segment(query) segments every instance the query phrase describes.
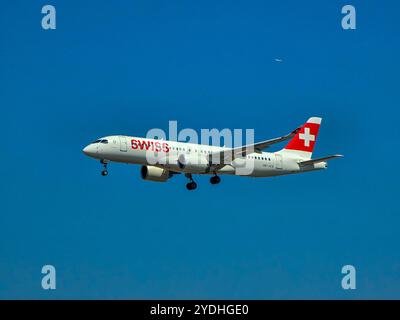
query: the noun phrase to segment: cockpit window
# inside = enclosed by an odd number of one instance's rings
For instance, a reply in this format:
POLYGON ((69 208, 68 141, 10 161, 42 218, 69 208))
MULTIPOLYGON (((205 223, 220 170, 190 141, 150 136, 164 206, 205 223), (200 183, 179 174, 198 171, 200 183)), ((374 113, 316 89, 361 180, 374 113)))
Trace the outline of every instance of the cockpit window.
POLYGON ((104 139, 98 139, 100 140, 93 141, 92 144, 100 143, 107 144, 108 144, 108 140, 104 139))

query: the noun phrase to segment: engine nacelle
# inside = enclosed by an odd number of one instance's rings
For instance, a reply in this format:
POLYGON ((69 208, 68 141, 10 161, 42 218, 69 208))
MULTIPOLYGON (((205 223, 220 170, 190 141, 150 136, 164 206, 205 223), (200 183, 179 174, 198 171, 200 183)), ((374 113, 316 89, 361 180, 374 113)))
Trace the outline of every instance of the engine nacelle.
POLYGON ((141 176, 144 180, 160 182, 166 182, 170 177, 170 173, 168 170, 160 168, 153 166, 142 166, 141 169, 141 176))
POLYGON ((210 168, 210 165, 208 160, 203 156, 198 155, 198 156, 194 155, 182 154, 178 156, 178 166, 181 170, 185 172, 196 173, 204 173, 209 172, 210 168))

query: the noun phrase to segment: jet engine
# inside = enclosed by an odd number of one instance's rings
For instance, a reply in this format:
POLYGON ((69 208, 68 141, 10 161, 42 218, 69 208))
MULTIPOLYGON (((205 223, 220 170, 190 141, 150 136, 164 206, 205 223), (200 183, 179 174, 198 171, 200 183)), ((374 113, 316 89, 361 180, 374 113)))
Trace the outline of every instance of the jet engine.
POLYGON ((166 182, 171 176, 170 171, 165 169, 160 168, 153 166, 142 166, 141 169, 141 177, 145 180, 159 182, 166 182))

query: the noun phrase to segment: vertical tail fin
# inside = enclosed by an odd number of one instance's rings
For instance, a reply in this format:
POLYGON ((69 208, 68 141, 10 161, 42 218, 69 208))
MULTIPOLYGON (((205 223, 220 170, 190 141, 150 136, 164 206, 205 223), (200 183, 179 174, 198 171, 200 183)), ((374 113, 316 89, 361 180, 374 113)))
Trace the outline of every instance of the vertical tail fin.
POLYGON ((319 129, 321 124, 322 118, 318 117, 311 117, 300 129, 297 133, 289 142, 280 152, 285 153, 291 154, 305 158, 310 159, 317 139, 319 129))

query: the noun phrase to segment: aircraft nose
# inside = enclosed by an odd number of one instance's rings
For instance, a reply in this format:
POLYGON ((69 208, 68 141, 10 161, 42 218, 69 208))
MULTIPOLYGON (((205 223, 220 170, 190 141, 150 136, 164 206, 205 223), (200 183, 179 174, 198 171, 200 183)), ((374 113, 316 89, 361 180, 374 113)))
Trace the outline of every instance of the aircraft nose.
POLYGON ((90 146, 87 146, 83 148, 82 152, 86 155, 88 155, 89 147, 90 146))
POLYGON ((82 151, 85 155, 90 156, 91 156, 95 155, 96 151, 94 147, 91 145, 87 145, 82 151))

